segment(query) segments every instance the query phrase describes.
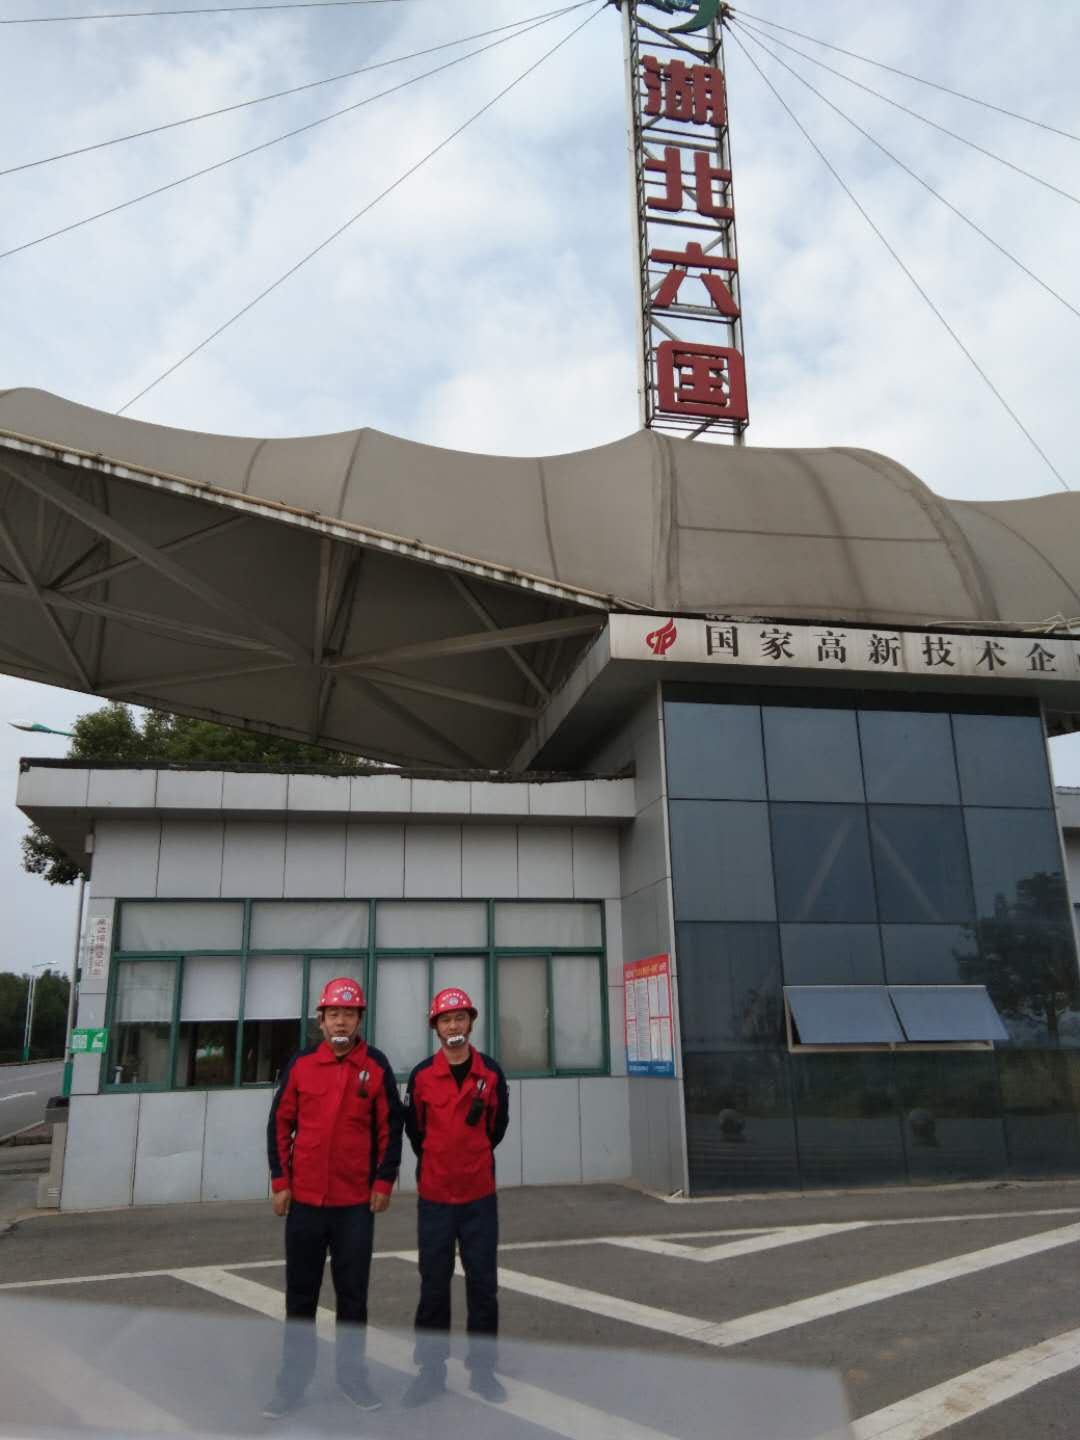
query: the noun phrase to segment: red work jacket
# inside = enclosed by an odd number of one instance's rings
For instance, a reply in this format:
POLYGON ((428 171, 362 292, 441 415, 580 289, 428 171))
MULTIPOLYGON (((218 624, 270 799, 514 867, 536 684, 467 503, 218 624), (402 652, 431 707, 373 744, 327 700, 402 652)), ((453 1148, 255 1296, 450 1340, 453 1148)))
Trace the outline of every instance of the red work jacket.
POLYGON ((495 1191, 494 1150, 504 1136, 508 1123, 508 1090, 502 1070, 494 1060, 472 1048, 472 1066, 459 1089, 442 1049, 418 1065, 411 1073, 406 1100, 405 1128, 417 1158, 417 1187, 420 1198, 441 1203, 462 1204, 483 1198, 495 1191), (476 1124, 466 1123, 475 1100, 480 1099, 480 1114, 476 1124))
POLYGON ((272 1191, 290 1189, 295 1200, 312 1206, 367 1204, 373 1191, 390 1195, 400 1164, 403 1111, 390 1063, 382 1053, 360 1041, 340 1060, 325 1041, 294 1056, 283 1073, 269 1113, 268 1144, 272 1191))

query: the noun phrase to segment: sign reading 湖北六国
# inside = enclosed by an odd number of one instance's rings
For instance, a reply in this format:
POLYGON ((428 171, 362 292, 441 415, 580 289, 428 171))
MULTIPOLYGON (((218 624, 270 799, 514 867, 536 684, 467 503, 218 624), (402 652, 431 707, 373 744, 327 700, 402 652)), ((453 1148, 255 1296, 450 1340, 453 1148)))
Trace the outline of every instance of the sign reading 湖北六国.
POLYGON ((670 957, 665 953, 637 961, 624 963, 625 1038, 628 1074, 634 1076, 652 1075, 674 1076, 674 1052, 670 966, 670 957))
POLYGON ((905 631, 843 625, 753 622, 616 614, 609 617, 611 659, 651 659, 770 670, 832 671, 913 677, 1080 682, 1080 640, 1031 634, 985 635, 905 631))

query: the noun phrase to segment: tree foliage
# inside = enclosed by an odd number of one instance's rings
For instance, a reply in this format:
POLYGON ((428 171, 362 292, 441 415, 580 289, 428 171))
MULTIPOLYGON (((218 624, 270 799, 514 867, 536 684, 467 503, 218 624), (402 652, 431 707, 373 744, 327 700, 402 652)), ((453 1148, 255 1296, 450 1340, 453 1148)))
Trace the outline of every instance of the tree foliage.
MULTIPOLYGON (((206 721, 157 711, 144 711, 139 719, 126 704, 111 703, 76 719, 67 758, 94 762, 171 762, 181 764, 245 764, 273 769, 352 768, 358 764, 356 757, 298 741, 240 730, 206 721)), ((24 871, 42 876, 49 884, 72 884, 80 873, 77 865, 43 832, 33 825, 20 841, 24 871)))
MULTIPOLYGON (((50 1059, 64 1055, 67 1019, 69 979, 55 971, 47 970, 39 975, 35 985, 33 1027, 30 1050, 30 1059, 50 1059)), ((15 1062, 21 1060, 30 981, 28 976, 0 972, 0 1063, 15 1062)))

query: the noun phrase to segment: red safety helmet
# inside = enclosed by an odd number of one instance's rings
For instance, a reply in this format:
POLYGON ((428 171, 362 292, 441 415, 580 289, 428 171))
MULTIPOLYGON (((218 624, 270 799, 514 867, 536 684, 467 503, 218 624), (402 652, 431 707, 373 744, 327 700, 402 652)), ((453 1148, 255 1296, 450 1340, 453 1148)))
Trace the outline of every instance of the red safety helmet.
POLYGON ((431 1004, 429 1015, 429 1026, 434 1027, 438 1016, 462 1010, 467 1011, 472 1020, 476 1020, 478 1011, 467 994, 463 989, 451 987, 442 990, 434 998, 431 1004))
POLYGON ((365 1009, 365 1000, 362 988, 359 983, 348 977, 340 977, 327 981, 316 1007, 319 1011, 327 1007, 365 1009))

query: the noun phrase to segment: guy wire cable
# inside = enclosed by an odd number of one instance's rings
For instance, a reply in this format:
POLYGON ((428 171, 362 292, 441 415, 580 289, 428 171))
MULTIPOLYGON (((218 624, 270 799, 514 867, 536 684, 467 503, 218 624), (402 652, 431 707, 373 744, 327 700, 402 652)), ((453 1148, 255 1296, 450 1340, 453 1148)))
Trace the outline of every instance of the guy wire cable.
POLYGON ((403 55, 271 93, 109 139, 0 169, 0 177, 24 171, 170 130, 313 89, 418 58, 495 34, 566 13, 575 7, 572 3, 557 9, 522 18, 513 22, 403 55))
POLYGON ((1064 190, 1030 171, 892 98, 778 38, 736 19, 744 32, 755 37, 760 41, 769 41, 873 96, 970 148, 1080 206, 1080 197, 1064 190))
POLYGON ((349 8, 367 5, 404 3, 404 0, 278 0, 278 3, 263 3, 161 10, 148 10, 113 12, 93 12, 71 15, 36 16, 0 18, 0 25, 28 25, 139 18, 157 18, 190 15, 206 15, 287 10, 349 8))
POLYGON ((1003 256, 1011 262, 1049 295, 1080 319, 1080 310, 983 229, 963 211, 950 201, 809 81, 744 27, 739 27, 749 39, 785 69, 894 163, 1003 256))
POLYGON ((857 53, 744 10, 740 8, 740 15, 836 52, 952 96, 1068 139, 1080 142, 1080 135, 1067 131, 949 87, 941 83, 929 80, 899 68, 857 53))
POLYGON ((588 5, 591 0, 577 0, 567 11, 555 12, 506 36, 502 37, 389 88, 233 155, 93 214, 0 252, 0 261, 154 197, 309 131, 425 79, 449 69, 491 49, 514 40, 564 14, 588 5))
POLYGON ((1023 434, 1061 485, 1067 491, 1072 489, 1045 452, 949 322, 848 185, 735 32, 729 28, 730 36, 810 145, 871 229, 1006 412, 1023 434))
POLYGON ((316 246, 297 261, 245 305, 113 413, 120 416, 211 343, 289 279, 433 158, 594 20, 606 6, 607 0, 602 0, 601 4, 583 21, 517 76, 376 196, 316 246))

